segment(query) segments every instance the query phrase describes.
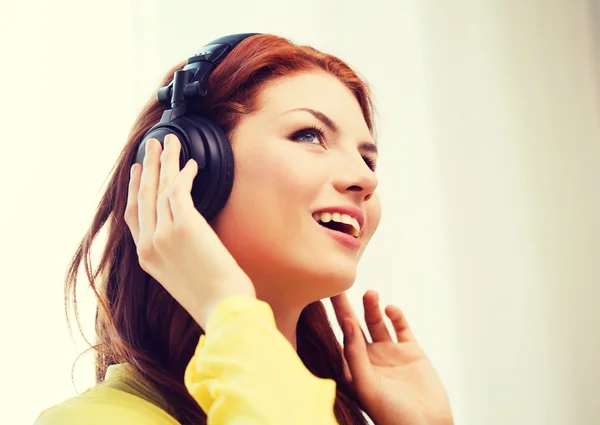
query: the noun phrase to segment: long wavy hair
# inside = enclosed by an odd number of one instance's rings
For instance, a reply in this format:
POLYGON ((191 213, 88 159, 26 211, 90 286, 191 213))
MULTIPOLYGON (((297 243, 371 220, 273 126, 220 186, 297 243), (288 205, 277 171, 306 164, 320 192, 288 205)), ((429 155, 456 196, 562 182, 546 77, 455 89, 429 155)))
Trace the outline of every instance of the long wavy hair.
MULTIPOLYGON (((78 327, 81 332, 76 293, 79 272, 83 262, 85 275, 98 300, 95 323, 96 344, 90 347, 94 350, 96 383, 103 381, 107 368, 112 364, 127 363, 137 377, 155 389, 166 404, 163 408, 183 425, 206 424, 206 415, 184 386, 184 372, 203 332, 191 317, 162 286, 140 267, 135 244, 124 220, 130 169, 141 136, 160 119, 165 107, 153 98, 145 106, 135 121, 122 151, 109 175, 108 182, 91 224, 78 246, 69 266, 65 280, 65 307, 68 320, 70 308, 74 309, 78 327), (98 266, 93 268, 91 257, 92 244, 102 229, 107 231, 98 266)), ((362 110, 367 125, 372 134, 374 113, 369 86, 352 68, 336 57, 320 52, 309 46, 299 46, 284 38, 272 35, 255 35, 243 40, 214 71, 208 81, 208 95, 195 104, 193 110, 215 120, 230 137, 241 117, 257 110, 259 93, 266 83, 295 73, 320 69, 338 78, 355 96, 362 110)), ((335 337, 322 302, 318 300, 308 305, 301 314, 297 329, 297 351, 304 364, 315 376, 332 379, 338 384, 334 410, 338 422, 343 425, 367 425, 358 402, 344 379, 342 349, 335 337)), ((165 87, 172 79, 175 71, 183 68, 185 61, 170 70, 160 85, 165 87)))

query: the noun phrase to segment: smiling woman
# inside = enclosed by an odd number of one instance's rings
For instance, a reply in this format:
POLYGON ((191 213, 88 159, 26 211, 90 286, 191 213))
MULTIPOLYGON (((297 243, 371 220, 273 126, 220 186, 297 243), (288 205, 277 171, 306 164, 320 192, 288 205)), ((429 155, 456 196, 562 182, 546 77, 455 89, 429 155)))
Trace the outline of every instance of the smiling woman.
MULTIPOLYGON (((254 35, 243 39, 209 75, 206 96, 190 104, 187 113, 201 115, 215 122, 229 139, 236 177, 223 207, 205 219, 195 207, 194 188, 207 183, 201 170, 202 160, 179 161, 191 146, 172 134, 162 140, 144 136, 160 118, 175 113, 153 99, 143 110, 134 125, 91 226, 77 250, 66 281, 66 296, 73 296, 81 264, 100 301, 96 319, 96 386, 83 394, 44 411, 37 424, 113 423, 158 424, 246 423, 275 424, 365 424, 364 411, 379 425, 398 424, 448 424, 452 419, 445 391, 429 362, 416 343, 401 312, 393 306, 385 310, 396 331, 397 342, 388 334, 375 292, 365 294, 365 317, 373 342, 367 346, 343 292, 355 282, 358 261, 379 224, 381 213, 375 171, 378 150, 373 140, 372 106, 367 85, 341 60, 272 35, 254 35), (109 234, 99 266, 92 270, 89 261, 92 241, 106 224, 109 234), (345 335, 344 349, 337 342, 321 300, 330 297, 345 335)), ((164 78, 163 87, 176 78, 184 64, 179 64, 164 78)), ((202 51, 203 61, 213 53, 202 51)))

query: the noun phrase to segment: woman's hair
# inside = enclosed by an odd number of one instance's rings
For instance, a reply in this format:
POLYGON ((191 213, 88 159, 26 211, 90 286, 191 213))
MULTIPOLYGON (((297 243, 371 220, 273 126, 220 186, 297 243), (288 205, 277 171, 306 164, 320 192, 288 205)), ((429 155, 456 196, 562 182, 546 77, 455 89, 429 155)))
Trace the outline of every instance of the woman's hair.
MULTIPOLYGON (((107 186, 90 227, 80 243, 70 264, 65 281, 65 306, 68 318, 69 307, 73 307, 80 331, 76 294, 78 273, 83 262, 87 278, 98 300, 95 323, 96 343, 92 348, 95 352, 96 382, 103 381, 108 366, 127 362, 138 377, 156 389, 167 405, 167 411, 183 424, 206 424, 206 416, 184 386, 184 371, 192 356, 203 331, 180 305, 163 287, 140 267, 135 244, 124 220, 128 188, 130 166, 133 162, 139 140, 148 129, 159 121, 165 106, 153 98, 142 110, 132 128, 124 148, 112 170, 107 186), (92 243, 103 228, 107 238, 102 250, 98 266, 94 270, 91 259, 92 243)), ((266 83, 303 71, 322 70, 339 79, 355 95, 369 130, 373 133, 373 108, 369 87, 349 66, 337 58, 306 46, 299 46, 283 38, 272 35, 257 35, 245 39, 226 57, 209 78, 207 96, 194 105, 193 110, 210 118, 220 125, 229 137, 242 117, 259 109, 259 93, 266 83)), ((337 386, 334 414, 341 425, 366 424, 357 400, 344 380, 342 350, 335 337, 322 301, 310 303, 301 313, 297 329, 297 351, 305 366, 317 377, 335 379, 337 386)), ((174 72, 184 66, 185 61, 170 70, 160 86, 166 86, 173 78, 174 72)))

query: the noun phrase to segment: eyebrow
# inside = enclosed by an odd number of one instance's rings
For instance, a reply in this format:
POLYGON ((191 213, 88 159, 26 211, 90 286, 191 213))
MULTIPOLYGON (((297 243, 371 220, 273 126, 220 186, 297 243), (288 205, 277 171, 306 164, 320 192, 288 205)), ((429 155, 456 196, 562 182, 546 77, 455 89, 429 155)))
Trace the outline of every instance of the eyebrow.
MULTIPOLYGON (((320 111, 309 108, 298 108, 287 111, 284 114, 297 111, 304 111, 309 113, 322 122, 326 126, 335 134, 339 134, 339 126, 330 118, 327 115, 320 111)), ((359 149, 376 154, 378 154, 378 149, 376 143, 368 142, 362 142, 358 147, 359 149)))

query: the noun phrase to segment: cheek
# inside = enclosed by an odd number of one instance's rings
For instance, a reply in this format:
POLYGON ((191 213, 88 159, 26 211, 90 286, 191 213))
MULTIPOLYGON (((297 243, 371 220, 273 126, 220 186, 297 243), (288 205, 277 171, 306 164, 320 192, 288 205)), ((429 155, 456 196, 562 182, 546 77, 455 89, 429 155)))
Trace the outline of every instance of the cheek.
POLYGON ((279 146, 268 149, 238 150, 236 158, 235 183, 230 197, 224 209, 214 221, 213 227, 224 243, 239 261, 247 257, 259 258, 263 261, 273 261, 273 257, 293 249, 290 241, 297 239, 308 222, 309 212, 323 184, 315 168, 310 166, 310 158, 303 158, 303 153, 292 149, 293 145, 286 146, 284 142, 279 146))
POLYGON ((255 149, 251 151, 240 151, 236 167, 236 184, 238 189, 237 193, 244 202, 246 207, 257 208, 264 208, 278 206, 278 210, 269 211, 273 214, 283 213, 290 207, 309 209, 323 183, 323 179, 320 175, 318 164, 308 150, 304 150, 290 142, 278 140, 271 143, 266 143, 265 149, 255 149))

